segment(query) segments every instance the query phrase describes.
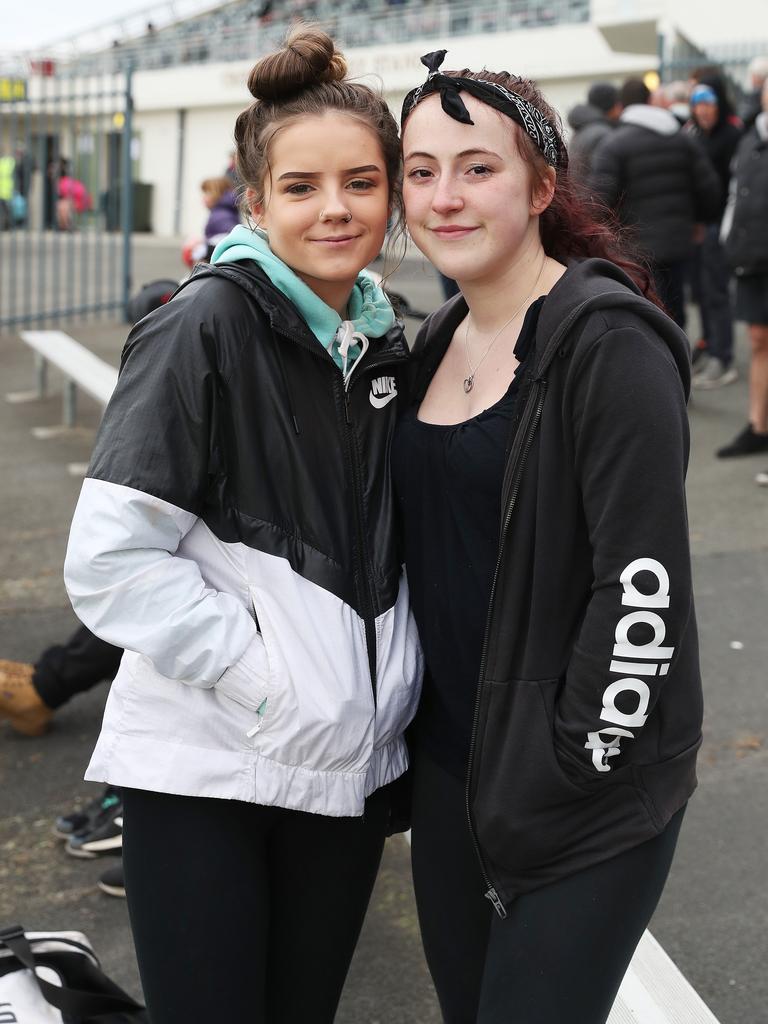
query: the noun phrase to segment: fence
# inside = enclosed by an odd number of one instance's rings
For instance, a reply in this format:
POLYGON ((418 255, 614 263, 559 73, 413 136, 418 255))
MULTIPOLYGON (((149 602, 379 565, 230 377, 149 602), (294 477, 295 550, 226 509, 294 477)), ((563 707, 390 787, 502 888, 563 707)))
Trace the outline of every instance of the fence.
POLYGON ((131 71, 81 78, 56 75, 44 64, 32 74, 6 74, 0 77, 0 330, 75 318, 84 319, 124 309, 131 288, 131 253, 130 234, 134 221, 131 71))
POLYGON ((662 39, 659 46, 659 74, 662 81, 687 80, 697 68, 717 68, 722 72, 729 87, 730 96, 736 108, 750 87, 747 81, 747 69, 753 58, 760 56, 768 56, 768 38, 760 40, 717 46, 709 46, 705 51, 678 37, 674 44, 666 45, 662 39))

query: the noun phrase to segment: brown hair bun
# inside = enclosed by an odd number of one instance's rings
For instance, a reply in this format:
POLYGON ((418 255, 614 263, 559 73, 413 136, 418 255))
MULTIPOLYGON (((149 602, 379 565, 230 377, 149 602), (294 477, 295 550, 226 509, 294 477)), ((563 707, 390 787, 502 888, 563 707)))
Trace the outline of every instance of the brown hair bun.
POLYGON ((248 79, 248 89, 257 100, 271 102, 283 100, 321 83, 342 81, 348 72, 344 56, 336 50, 333 39, 319 27, 311 25, 299 25, 290 32, 282 49, 259 60, 253 68, 248 79))

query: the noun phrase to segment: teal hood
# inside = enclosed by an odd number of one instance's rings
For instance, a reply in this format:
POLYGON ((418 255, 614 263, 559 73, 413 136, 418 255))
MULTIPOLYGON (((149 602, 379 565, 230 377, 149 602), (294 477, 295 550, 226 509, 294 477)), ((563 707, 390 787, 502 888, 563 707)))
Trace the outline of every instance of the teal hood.
POLYGON ((256 261, 273 283, 297 308, 318 340, 330 353, 339 367, 346 374, 350 372, 353 364, 367 347, 367 339, 381 337, 395 324, 395 318, 392 306, 383 291, 366 271, 361 271, 356 280, 348 302, 349 320, 344 321, 339 314, 324 302, 270 249, 266 233, 260 229, 252 230, 243 225, 237 225, 215 248, 211 258, 212 264, 224 264, 247 259, 256 261))

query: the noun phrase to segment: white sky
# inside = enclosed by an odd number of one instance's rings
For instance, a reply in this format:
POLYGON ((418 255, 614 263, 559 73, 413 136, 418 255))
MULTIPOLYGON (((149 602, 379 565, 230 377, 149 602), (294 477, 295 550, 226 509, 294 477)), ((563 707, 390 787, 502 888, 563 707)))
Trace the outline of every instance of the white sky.
MULTIPOLYGON (((123 15, 143 10, 153 5, 153 0, 17 0, 13 5, 8 1, 8 13, 3 17, 0 38, 0 51, 10 51, 37 48, 80 32, 85 32, 123 15)), ((666 7, 668 15, 700 39, 709 42, 727 38, 768 39, 768 0, 728 0, 727 4, 709 4, 694 0, 660 0, 659 9, 666 7)), ((176 2, 180 13, 187 13, 192 6, 199 10, 216 5, 216 0, 188 0, 181 2, 176 2)), ((595 3, 596 8, 618 8, 626 15, 626 7, 633 8, 633 0, 600 0, 595 3)), ((165 6, 161 0, 156 0, 157 8, 165 6)))
MULTIPOLYGON (((0 36, 0 49, 6 51, 36 49, 81 32, 86 32, 127 15, 154 7, 159 11, 170 6, 161 0, 17 0, 3 20, 0 36)), ((175 3, 180 16, 191 12, 216 6, 216 0, 187 0, 175 3)), ((153 20, 150 11, 145 20, 153 20)), ((166 16, 156 21, 168 20, 166 16)))

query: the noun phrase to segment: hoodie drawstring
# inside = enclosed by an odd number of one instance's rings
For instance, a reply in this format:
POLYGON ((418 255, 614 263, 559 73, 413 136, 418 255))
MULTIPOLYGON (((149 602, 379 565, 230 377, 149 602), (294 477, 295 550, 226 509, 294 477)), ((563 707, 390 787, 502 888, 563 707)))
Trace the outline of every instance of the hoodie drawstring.
POLYGON ((347 385, 354 367, 365 354, 369 346, 369 342, 367 336, 361 332, 355 331, 352 321, 346 320, 340 324, 334 337, 328 347, 329 354, 333 355, 334 344, 338 344, 338 351, 342 361, 342 370, 345 386, 347 385), (359 345, 361 350, 350 370, 348 368, 349 350, 352 345, 359 345))

